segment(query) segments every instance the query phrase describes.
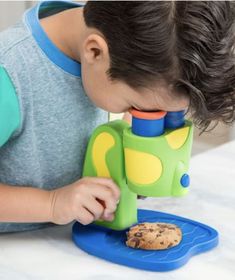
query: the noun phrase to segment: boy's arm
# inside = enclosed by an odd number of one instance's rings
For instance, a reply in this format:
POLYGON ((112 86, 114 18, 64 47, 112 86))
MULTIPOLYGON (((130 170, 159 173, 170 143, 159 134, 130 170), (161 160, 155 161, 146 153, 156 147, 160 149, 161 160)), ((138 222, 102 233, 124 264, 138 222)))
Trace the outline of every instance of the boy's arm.
MULTIPOLYGON (((108 221, 114 219, 114 212, 117 206, 117 202, 119 198, 119 188, 111 179, 105 178, 92 178, 83 178, 69 185, 53 190, 45 190, 31 186, 23 186, 7 185, 0 181, 0 222, 16 222, 21 223, 52 222, 58 224, 66 224, 76 219, 85 225, 101 218, 108 221), (104 204, 98 202, 101 200, 104 204)), ((13 85, 8 74, 0 64, 0 152, 3 145, 6 145, 8 141, 13 134, 20 126, 20 113, 18 99, 13 85)), ((0 153, 0 162, 1 160, 1 151, 0 153)))
POLYGON ((52 218, 51 209, 53 192, 41 189, 31 188, 33 187, 12 186, 0 184, 0 222, 20 222, 24 223, 31 222, 51 222, 52 218))
MULTIPOLYGON (((50 204, 51 192, 28 187, 18 187, 1 184, 0 181, 0 222, 45 222, 50 221, 50 204)), ((13 85, 8 74, 4 68, 0 66, 0 148, 5 144, 20 125, 20 113, 18 99, 13 85)))

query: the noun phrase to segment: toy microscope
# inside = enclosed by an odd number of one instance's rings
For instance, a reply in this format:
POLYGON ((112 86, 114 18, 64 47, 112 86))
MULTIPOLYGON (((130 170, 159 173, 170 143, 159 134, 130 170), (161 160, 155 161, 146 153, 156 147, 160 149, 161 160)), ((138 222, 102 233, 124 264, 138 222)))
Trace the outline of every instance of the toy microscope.
POLYGON ((143 112, 131 108, 132 126, 122 120, 117 120, 101 125, 95 129, 89 141, 84 164, 83 176, 92 176, 112 178, 121 190, 120 200, 116 210, 114 220, 110 222, 99 220, 90 225, 86 226, 76 222, 73 227, 73 239, 77 246, 88 253, 107 260, 124 265, 152 271, 166 271, 178 268, 183 265, 194 255, 212 248, 218 244, 218 234, 216 230, 204 224, 171 214, 137 208, 137 195, 149 197, 159 197, 182 196, 187 193, 190 182, 190 178, 188 174, 193 135, 193 127, 191 121, 185 119, 185 111, 171 112, 158 111, 154 112, 143 112), (126 233, 131 226, 145 222, 158 222, 173 223, 180 227, 182 232, 182 240, 179 245, 169 249, 158 251, 149 251, 127 247, 125 243, 126 239, 126 233))

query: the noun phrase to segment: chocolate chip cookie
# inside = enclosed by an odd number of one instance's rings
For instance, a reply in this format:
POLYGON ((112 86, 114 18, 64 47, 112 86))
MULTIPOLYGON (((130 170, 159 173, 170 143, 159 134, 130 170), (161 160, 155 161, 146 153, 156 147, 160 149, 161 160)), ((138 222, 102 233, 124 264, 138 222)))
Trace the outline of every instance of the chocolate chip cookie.
POLYGON ((130 228, 129 232, 127 232, 127 238, 126 245, 133 248, 137 248, 149 250, 158 250, 167 249, 175 246, 179 244, 182 238, 182 233, 179 227, 173 224, 165 223, 141 223, 130 228))

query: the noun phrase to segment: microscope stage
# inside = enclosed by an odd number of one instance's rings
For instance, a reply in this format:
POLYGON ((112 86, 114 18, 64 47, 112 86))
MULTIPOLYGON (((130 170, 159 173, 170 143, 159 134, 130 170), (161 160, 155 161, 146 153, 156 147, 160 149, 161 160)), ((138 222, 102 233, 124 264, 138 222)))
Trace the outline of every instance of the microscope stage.
POLYGON ((161 250, 150 250, 135 249, 127 247, 125 243, 127 238, 125 233, 129 230, 116 231, 102 227, 93 224, 85 226, 77 222, 73 225, 73 229, 72 236, 75 243, 81 249, 90 254, 115 263, 140 269, 154 271, 167 271, 176 269, 187 263, 192 256, 204 252, 213 248, 218 245, 218 232, 214 229, 208 226, 192 220, 187 219, 182 217, 160 212, 148 210, 138 209, 138 223, 151 222, 159 222, 176 224, 182 230, 182 240, 180 244, 169 249, 161 250))

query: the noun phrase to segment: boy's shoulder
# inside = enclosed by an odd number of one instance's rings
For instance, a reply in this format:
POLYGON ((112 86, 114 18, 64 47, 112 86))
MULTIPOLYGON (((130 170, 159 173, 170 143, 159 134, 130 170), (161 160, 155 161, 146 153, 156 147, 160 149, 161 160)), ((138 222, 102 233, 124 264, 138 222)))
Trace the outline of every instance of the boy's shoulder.
POLYGON ((19 21, 18 23, 0 32, 0 63, 3 63, 4 61, 8 56, 9 52, 14 51, 15 48, 20 44, 26 40, 32 35, 26 26, 23 21, 19 21))

